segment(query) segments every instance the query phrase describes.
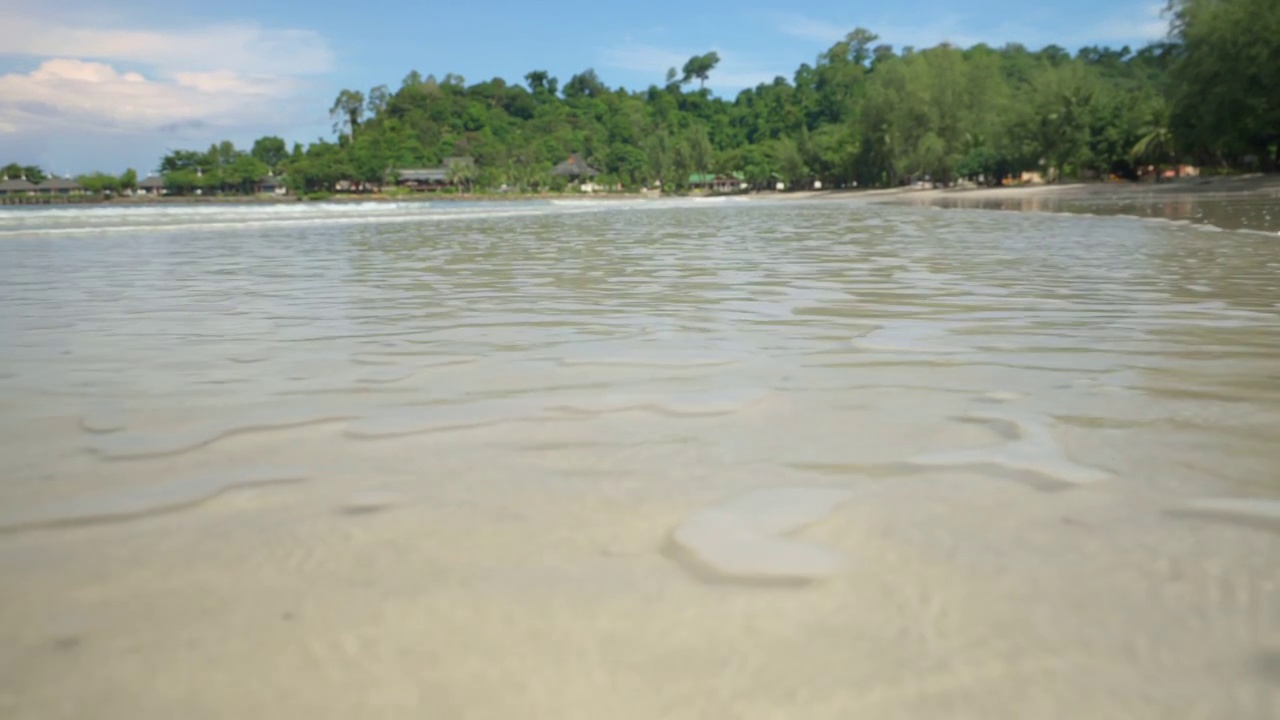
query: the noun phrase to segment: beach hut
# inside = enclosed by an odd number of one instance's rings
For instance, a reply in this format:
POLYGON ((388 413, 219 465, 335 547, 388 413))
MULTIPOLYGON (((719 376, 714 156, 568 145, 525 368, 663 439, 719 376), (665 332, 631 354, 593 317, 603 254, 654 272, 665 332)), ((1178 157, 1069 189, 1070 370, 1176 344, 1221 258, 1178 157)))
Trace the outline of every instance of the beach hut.
POLYGON ((437 167, 402 169, 393 171, 396 185, 417 191, 439 190, 447 187, 460 177, 470 178, 474 176, 476 164, 473 158, 465 156, 451 156, 443 159, 442 165, 437 167))
POLYGON ((447 169, 443 167, 417 168, 394 170, 396 186, 407 188, 414 191, 438 190, 447 186, 449 178, 447 169))
POLYGON ((158 196, 164 193, 165 187, 165 180, 157 175, 152 175, 137 183, 137 194, 158 196))
POLYGON ((24 178, 16 178, 14 179, 7 179, 0 182, 0 197, 11 197, 31 195, 36 191, 37 186, 24 178))
POLYGON ((556 165, 551 171, 553 175, 568 177, 570 183, 576 183, 599 175, 599 171, 589 166, 579 154, 571 154, 568 159, 556 165))
POLYGON ((714 174, 710 173, 695 173, 690 175, 688 182, 691 189, 709 191, 715 193, 729 193, 742 191, 748 188, 744 174, 739 172, 714 174))
POLYGON ((551 171, 552 175, 566 177, 571 185, 576 185, 579 191, 586 193, 594 192, 599 187, 590 179, 599 175, 599 171, 589 166, 579 154, 571 154, 568 159, 554 166, 551 171))
POLYGON ((281 196, 287 194, 287 189, 284 178, 270 173, 258 181, 257 189, 259 193, 281 196))
POLYGON ((82 186, 74 180, 66 178, 50 177, 35 187, 40 194, 63 195, 81 194, 85 191, 82 186))

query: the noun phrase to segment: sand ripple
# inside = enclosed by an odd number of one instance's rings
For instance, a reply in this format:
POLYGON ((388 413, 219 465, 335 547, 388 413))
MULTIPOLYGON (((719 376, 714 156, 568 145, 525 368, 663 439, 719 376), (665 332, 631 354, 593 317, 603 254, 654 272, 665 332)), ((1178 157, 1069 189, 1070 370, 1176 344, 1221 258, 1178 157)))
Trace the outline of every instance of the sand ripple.
POLYGON ((113 493, 82 497, 6 515, 0 515, 0 533, 28 530, 89 525, 132 520, 181 510, 197 506, 227 492, 248 488, 301 482, 307 479, 307 474, 299 470, 271 468, 242 468, 224 470, 179 479, 164 483, 113 493))
POLYGON ((831 576, 843 567, 843 558, 830 550, 785 536, 824 518, 851 495, 851 491, 829 488, 777 487, 757 490, 692 514, 672 531, 669 552, 694 574, 705 579, 744 583, 802 583, 831 576))

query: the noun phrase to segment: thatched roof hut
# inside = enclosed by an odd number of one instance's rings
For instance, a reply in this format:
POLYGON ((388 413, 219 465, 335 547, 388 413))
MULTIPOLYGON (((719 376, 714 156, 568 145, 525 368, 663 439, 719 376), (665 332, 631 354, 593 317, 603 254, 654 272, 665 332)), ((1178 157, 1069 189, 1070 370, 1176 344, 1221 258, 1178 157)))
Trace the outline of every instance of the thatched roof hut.
POLYGON ((15 178, 0 181, 0 193, 11 194, 29 193, 35 191, 37 186, 24 178, 15 178))
POLYGON ((41 192, 49 192, 63 194, 68 194, 73 192, 82 191, 83 187, 75 180, 67 178, 53 177, 49 177, 37 186, 37 190, 41 192))
POLYGON ((591 167, 578 154, 572 154, 567 160, 556 165, 551 171, 553 175, 567 176, 571 178, 582 178, 593 177, 599 174, 599 171, 591 167))

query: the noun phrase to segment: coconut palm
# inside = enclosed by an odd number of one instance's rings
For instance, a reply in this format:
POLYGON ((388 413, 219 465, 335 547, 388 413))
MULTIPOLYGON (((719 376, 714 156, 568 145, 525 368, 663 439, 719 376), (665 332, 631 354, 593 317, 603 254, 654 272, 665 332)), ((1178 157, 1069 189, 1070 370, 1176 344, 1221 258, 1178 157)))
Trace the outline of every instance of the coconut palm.
POLYGON ((1170 111, 1168 105, 1161 102, 1152 113, 1149 120, 1141 129, 1139 138, 1131 150, 1130 155, 1135 162, 1149 162, 1154 166, 1156 183, 1161 179, 1161 163, 1174 161, 1175 155, 1175 138, 1170 126, 1170 111))
POLYGON ((474 165, 468 162, 455 161, 449 164, 447 169, 449 182, 459 189, 465 183, 469 191, 474 175, 474 165))

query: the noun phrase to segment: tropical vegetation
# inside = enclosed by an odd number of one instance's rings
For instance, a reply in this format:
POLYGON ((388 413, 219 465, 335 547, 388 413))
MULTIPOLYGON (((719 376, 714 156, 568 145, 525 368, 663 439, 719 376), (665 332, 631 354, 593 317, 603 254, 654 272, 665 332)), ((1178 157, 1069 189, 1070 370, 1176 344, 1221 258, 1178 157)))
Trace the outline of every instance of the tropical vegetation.
MULTIPOLYGON (((642 91, 610 88, 589 68, 562 83, 544 70, 532 70, 518 83, 496 78, 468 84, 461 76, 408 73, 395 88, 343 89, 330 109, 335 135, 304 146, 265 136, 243 151, 224 141, 204 151, 178 150, 164 156, 159 167, 171 192, 250 192, 265 173, 285 174, 292 188, 304 194, 381 187, 397 169, 439 166, 445 157, 469 156, 476 164, 450 173, 457 188, 541 190, 562 188, 565 180, 552 174, 553 165, 576 153, 601 172, 596 182, 606 186, 682 188, 693 174, 741 172, 750 184, 850 186, 891 186, 918 180, 948 183, 963 180, 993 184, 1031 170, 1053 178, 1129 178, 1185 161, 1218 172, 1280 169, 1280 3, 1275 0, 1170 0, 1168 38, 1141 48, 1084 47, 1073 54, 1055 44, 1034 51, 1021 45, 895 49, 860 27, 792 73, 723 99, 703 87, 721 60, 715 52, 696 56, 642 91)), ((38 168, 17 168, 29 178, 38 168)))

